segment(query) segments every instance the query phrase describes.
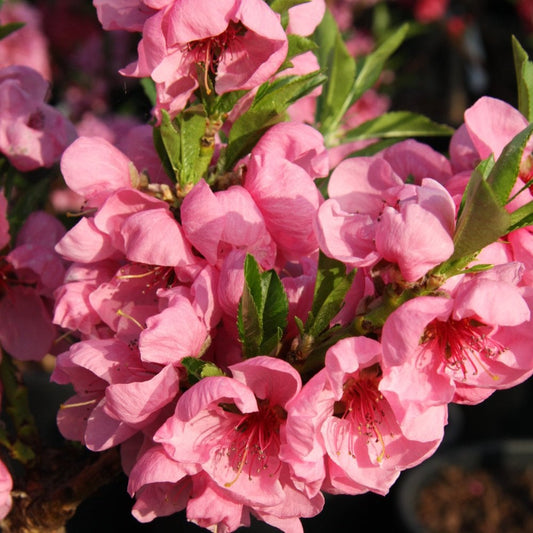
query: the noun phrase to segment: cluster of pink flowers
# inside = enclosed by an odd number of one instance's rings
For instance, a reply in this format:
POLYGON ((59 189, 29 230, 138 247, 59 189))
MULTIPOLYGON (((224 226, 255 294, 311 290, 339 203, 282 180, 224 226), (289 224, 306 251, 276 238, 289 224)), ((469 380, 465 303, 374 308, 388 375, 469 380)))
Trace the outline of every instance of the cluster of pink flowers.
MULTIPOLYGON (((401 141, 371 156, 343 159, 355 146, 341 152, 326 144, 311 117, 321 90, 307 92, 303 109, 285 106, 292 120, 269 124, 229 169, 222 165, 233 140, 228 126, 244 118, 263 88, 285 74, 306 76, 319 68, 310 51, 294 55, 285 73, 283 65, 292 42, 305 43, 325 14, 324 0, 299 3, 280 15, 262 0, 93 0, 104 29, 142 32, 137 60, 122 70, 125 76, 152 78, 156 91, 154 114, 162 141, 158 153, 151 141, 153 127, 135 124, 124 136, 94 135, 96 128, 85 125, 89 134, 77 137, 73 125, 44 101, 48 84, 30 67, 10 66, 0 70, 0 151, 13 167, 23 172, 59 163, 62 176, 79 209, 79 220, 67 232, 55 217, 39 210, 28 216, 11 249, 6 197, 0 188, 0 261, 0 345, 18 360, 38 360, 51 351, 60 328, 71 343, 57 358, 51 381, 71 385, 76 393, 63 404, 56 419, 62 435, 98 453, 119 445, 137 520, 145 522, 186 509, 187 519, 221 533, 249 525, 252 516, 287 532, 302 532, 301 518, 315 516, 324 506, 324 494, 387 493, 402 471, 420 463, 434 453, 443 438, 449 403, 477 404, 498 390, 520 384, 533 373, 531 307, 533 303, 533 233, 526 224, 469 251, 466 262, 454 270, 465 192, 481 160, 498 160, 507 145, 529 125, 518 111, 500 100, 484 97, 466 111, 464 124, 452 136, 448 158, 416 140, 401 141), (194 117, 201 107, 207 129, 196 150, 211 150, 205 172, 177 185, 164 171, 165 164, 178 174, 193 156, 186 152, 177 164, 168 146, 187 152, 186 139, 177 137, 183 109, 194 117), (210 108, 234 91, 242 91, 212 131, 210 108), (335 265, 335 288, 327 289, 325 263, 335 265), (327 177, 327 196, 319 187, 327 177)), ((510 215, 531 204, 531 143, 526 144, 505 208, 510 215)), ((0 461, 0 518, 10 510, 11 477, 0 461)), ((346 130, 362 123, 360 99, 346 116, 346 130)), ((368 119, 385 111, 389 102, 379 101, 368 113, 368 119)))

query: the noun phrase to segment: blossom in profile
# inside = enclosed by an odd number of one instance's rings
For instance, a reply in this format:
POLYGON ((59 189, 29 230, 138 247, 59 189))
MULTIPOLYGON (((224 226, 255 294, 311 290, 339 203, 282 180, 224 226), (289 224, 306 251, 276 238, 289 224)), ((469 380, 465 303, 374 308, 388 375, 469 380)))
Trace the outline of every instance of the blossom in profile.
POLYGON ((0 152, 5 155, 11 164, 19 170, 24 172, 34 170, 40 167, 49 167, 58 161, 66 147, 77 137, 74 126, 55 108, 45 103, 49 89, 48 82, 36 71, 26 66, 11 66, 0 70, 0 152))

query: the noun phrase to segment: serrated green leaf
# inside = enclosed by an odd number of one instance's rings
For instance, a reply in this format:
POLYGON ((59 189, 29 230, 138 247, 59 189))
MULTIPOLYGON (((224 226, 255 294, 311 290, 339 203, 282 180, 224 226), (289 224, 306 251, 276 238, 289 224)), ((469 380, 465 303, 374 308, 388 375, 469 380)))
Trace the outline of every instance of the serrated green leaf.
MULTIPOLYGON (((165 152, 173 172, 173 177, 181 189, 185 191, 198 182, 207 172, 214 150, 214 143, 206 139, 206 133, 207 123, 203 108, 188 108, 172 120, 166 111, 162 111, 161 123, 158 129, 165 152)), ((155 138, 156 146, 159 139, 155 138)), ((165 164, 165 157, 161 159, 165 164)))
POLYGON ((349 142, 377 138, 395 138, 425 136, 451 136, 455 130, 451 127, 443 124, 439 124, 422 115, 406 111, 396 111, 384 114, 374 119, 365 122, 353 129, 346 132, 342 138, 342 142, 349 142))
POLYGON ((288 300, 282 284, 276 272, 272 270, 261 273, 258 265, 253 256, 247 254, 244 266, 245 284, 239 306, 238 325, 239 336, 243 347, 243 355, 247 358, 259 355, 269 355, 275 351, 287 324, 288 306, 288 300))
POLYGON ((472 173, 469 183, 465 192, 465 197, 462 211, 459 217, 454 237, 454 252, 447 263, 451 263, 463 257, 467 256, 480 250, 487 245, 495 241, 507 232, 510 222, 510 215, 500 203, 488 182, 484 180, 480 171, 475 169, 472 173))
POLYGON ((182 172, 180 180, 185 187, 191 184, 195 184, 203 177, 207 170, 214 151, 214 140, 206 142, 204 139, 206 131, 206 117, 203 112, 185 112, 177 116, 180 131, 182 162, 182 172))
POLYGON ((514 62, 517 85, 518 99, 518 109, 529 121, 533 121, 533 63, 529 60, 529 56, 514 36, 512 36, 512 45, 514 62))
POLYGON ((305 325, 305 332, 312 337, 315 338, 328 328, 331 321, 338 313, 344 304, 344 298, 352 283, 356 271, 354 270, 347 274, 345 265, 341 262, 331 258, 320 252, 319 260, 312 307, 311 311, 305 325))
POLYGON ((273 0, 270 4, 270 8, 274 11, 281 14, 287 11, 292 7, 301 4, 310 2, 312 0, 273 0))
POLYGON ((231 91, 218 96, 217 95, 215 106, 215 112, 220 114, 224 114, 228 113, 232 110, 239 99, 249 92, 248 90, 240 90, 238 91, 231 91))
POLYGON ((6 37, 21 28, 25 26, 25 22, 11 22, 0 26, 0 40, 6 37))
POLYGON ((288 299, 281 281, 275 270, 272 270, 264 273, 263 278, 263 288, 265 296, 263 313, 263 339, 260 348, 260 354, 267 355, 271 354, 276 348, 280 340, 287 325, 288 305, 288 299))

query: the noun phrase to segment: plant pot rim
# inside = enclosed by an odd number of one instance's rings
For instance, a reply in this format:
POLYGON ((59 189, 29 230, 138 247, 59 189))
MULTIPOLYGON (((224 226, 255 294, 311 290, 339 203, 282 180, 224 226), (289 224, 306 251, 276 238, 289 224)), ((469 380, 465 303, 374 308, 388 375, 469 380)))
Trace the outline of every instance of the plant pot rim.
POLYGON ((522 467, 526 465, 533 465, 533 439, 502 439, 498 440, 482 441, 443 450, 411 470, 404 472, 399 480, 396 501, 398 512, 407 531, 414 533, 428 533, 417 518, 417 495, 424 486, 430 483, 438 471, 447 466, 462 466, 468 469, 474 469, 488 465, 506 467, 522 467))

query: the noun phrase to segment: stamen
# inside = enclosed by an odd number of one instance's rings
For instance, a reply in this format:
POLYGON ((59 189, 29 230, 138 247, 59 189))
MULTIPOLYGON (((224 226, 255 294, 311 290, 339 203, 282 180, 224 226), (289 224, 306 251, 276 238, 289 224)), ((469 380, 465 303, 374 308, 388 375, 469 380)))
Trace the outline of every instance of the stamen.
POLYGON ((91 405, 97 402, 97 399, 93 399, 83 402, 67 404, 60 404, 60 409, 66 409, 70 408, 81 407, 89 405, 91 405))
MULTIPOLYGON (((372 439, 379 444, 381 451, 377 457, 379 463, 386 457, 386 446, 380 426, 386 422, 386 416, 383 404, 384 398, 378 388, 382 373, 378 364, 363 369, 356 375, 349 378, 344 385, 344 392, 341 401, 335 402, 333 415, 350 422, 350 427, 354 429, 360 434, 372 439)), ((348 455, 355 457, 355 449, 348 449, 348 455)), ((338 440, 340 435, 336 435, 338 440)), ((340 455, 340 450, 336 453, 340 455)))
POLYGON ((116 314, 129 320, 130 320, 142 330, 146 329, 145 328, 140 322, 135 319, 135 318, 119 309, 119 310, 116 311, 116 314))
POLYGON ((505 347, 490 337, 484 331, 490 328, 479 321, 469 318, 458 320, 449 319, 445 322, 434 319, 426 328, 421 342, 429 348, 434 348, 440 355, 442 361, 446 367, 453 371, 461 371, 464 380, 470 372, 474 376, 478 374, 478 367, 482 368, 495 382, 499 377, 491 372, 487 364, 487 360, 493 360, 505 351, 505 347))

